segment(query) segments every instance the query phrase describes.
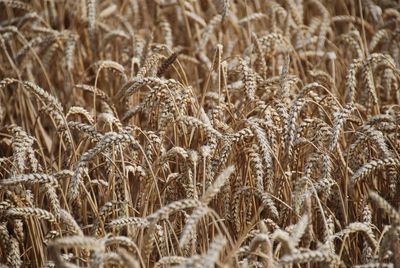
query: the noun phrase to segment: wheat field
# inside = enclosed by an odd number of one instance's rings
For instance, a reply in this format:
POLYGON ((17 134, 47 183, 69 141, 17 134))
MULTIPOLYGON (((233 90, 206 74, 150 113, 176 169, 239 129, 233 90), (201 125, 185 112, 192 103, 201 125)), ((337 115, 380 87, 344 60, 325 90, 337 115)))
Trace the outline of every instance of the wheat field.
POLYGON ((400 3, 395 0, 143 0, 84 0, 0 0, 0 267, 354 267, 400 267, 400 51, 400 3))

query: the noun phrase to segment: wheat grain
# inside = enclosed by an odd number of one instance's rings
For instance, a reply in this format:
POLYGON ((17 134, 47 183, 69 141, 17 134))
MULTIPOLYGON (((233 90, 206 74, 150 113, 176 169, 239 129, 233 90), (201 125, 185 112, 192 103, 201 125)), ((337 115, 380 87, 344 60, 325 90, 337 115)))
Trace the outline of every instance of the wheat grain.
POLYGON ((45 210, 36 208, 9 208, 6 212, 5 210, 5 214, 7 217, 16 218, 25 218, 30 216, 35 217, 39 219, 43 219, 52 222, 56 221, 56 219, 53 214, 45 210))
POLYGON ((18 184, 36 184, 34 183, 43 184, 47 184, 57 185, 57 180, 52 175, 40 173, 29 173, 31 174, 26 174, 14 176, 7 179, 3 180, 0 181, 0 185, 3 187, 7 187, 14 186, 18 184))
POLYGON ((397 167, 400 164, 398 160, 393 158, 386 158, 384 159, 372 160, 364 165, 356 171, 352 177, 351 178, 351 182, 354 184, 362 180, 368 176, 373 172, 378 169, 381 169, 389 166, 393 166, 397 167))
POLYGON ((280 259, 280 263, 283 265, 295 263, 294 264, 302 263, 315 262, 325 262, 329 264, 336 265, 342 265, 338 256, 328 252, 324 252, 319 250, 316 251, 308 251, 301 253, 293 254, 289 255, 285 255, 280 259))

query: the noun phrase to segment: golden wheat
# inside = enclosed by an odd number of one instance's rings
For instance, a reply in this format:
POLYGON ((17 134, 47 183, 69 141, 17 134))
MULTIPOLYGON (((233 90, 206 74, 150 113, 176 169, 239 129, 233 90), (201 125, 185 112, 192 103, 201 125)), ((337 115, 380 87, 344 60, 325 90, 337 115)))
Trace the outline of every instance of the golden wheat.
POLYGON ((400 160, 400 90, 399 3, 393 0, 336 1, 316 0, 231 1, 139 0, 133 1, 88 0, 84 1, 0 0, 0 266, 19 267, 400 267, 400 213, 398 209, 400 160))

